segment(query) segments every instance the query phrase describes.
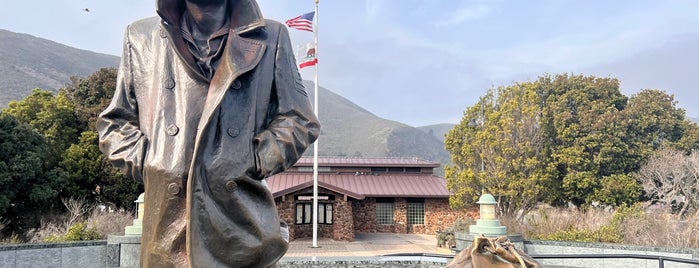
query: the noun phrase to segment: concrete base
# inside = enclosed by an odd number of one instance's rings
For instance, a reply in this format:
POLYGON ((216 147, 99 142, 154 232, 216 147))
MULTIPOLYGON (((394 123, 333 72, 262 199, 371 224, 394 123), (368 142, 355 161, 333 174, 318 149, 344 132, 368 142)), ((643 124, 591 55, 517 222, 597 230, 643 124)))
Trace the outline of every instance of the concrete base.
MULTIPOLYGON (((456 250, 459 251, 470 248, 471 247, 476 236, 482 236, 479 234, 474 234, 462 232, 456 232, 455 234, 456 246, 456 250)), ((507 235, 507 237, 515 246, 517 248, 524 251, 523 237, 520 235, 507 235)), ((500 236, 495 236, 485 235, 485 237, 491 238, 495 238, 500 236)))
POLYGON ((476 225, 469 225, 469 233, 474 234, 483 234, 487 236, 497 236, 495 237, 503 236, 507 234, 506 226, 501 226, 499 220, 495 219, 494 220, 490 220, 478 219, 476 225))
POLYGON ((139 236, 139 238, 142 234, 142 220, 138 219, 134 219, 133 222, 133 224, 134 225, 125 227, 125 235, 128 236, 139 236))
POLYGON ((139 267, 140 254, 141 236, 119 236, 109 235, 107 241, 107 248, 106 267, 136 268, 139 267))

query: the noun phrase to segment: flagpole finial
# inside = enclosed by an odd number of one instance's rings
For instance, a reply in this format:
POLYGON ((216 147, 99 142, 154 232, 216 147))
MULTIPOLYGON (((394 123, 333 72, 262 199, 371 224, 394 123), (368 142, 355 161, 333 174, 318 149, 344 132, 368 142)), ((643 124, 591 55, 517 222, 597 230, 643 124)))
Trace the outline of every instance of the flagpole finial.
POLYGON ((319 2, 319 0, 315 0, 315 4, 318 4, 319 2))

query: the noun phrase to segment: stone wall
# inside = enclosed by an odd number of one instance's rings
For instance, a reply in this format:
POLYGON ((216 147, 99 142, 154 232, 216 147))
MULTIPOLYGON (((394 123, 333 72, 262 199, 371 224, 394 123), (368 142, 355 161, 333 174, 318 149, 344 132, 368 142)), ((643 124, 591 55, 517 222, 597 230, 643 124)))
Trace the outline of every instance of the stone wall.
POLYGON ((354 227, 354 222, 353 209, 350 202, 346 201, 342 199, 336 199, 334 209, 333 234, 332 239, 340 241, 353 241, 355 236, 354 227))
POLYGON ((394 229, 395 227, 394 233, 398 233, 403 234, 408 233, 407 228, 407 200, 404 198, 395 198, 394 217, 394 229))
POLYGON ((375 209, 376 199, 372 198, 368 198, 364 200, 355 200, 352 205, 354 212, 354 224, 356 232, 372 233, 376 232, 399 233, 433 234, 438 230, 442 230, 450 228, 457 220, 474 219, 479 216, 477 209, 450 209, 448 199, 434 198, 425 198, 425 225, 407 225, 407 199, 403 198, 395 198, 394 225, 380 225, 376 224, 376 211, 375 209))
POLYGON ((448 199, 425 199, 425 224, 420 232, 415 233, 430 234, 435 234, 436 231, 444 230, 452 226, 456 222, 460 220, 475 219, 479 218, 479 212, 477 206, 469 209, 452 209, 450 208, 448 199))
POLYGON ((0 268, 29 267, 65 267, 88 268, 104 268, 107 264, 106 248, 107 242, 103 240, 98 241, 74 242, 59 243, 39 244, 0 245, 0 268))
POLYGON ((275 201, 280 219, 280 220, 285 222, 289 227, 289 234, 291 240, 295 237, 299 237, 295 233, 295 204, 293 199, 293 195, 287 195, 282 198, 276 198, 275 201))
MULTIPOLYGON (((651 255, 699 260, 699 249, 683 248, 672 248, 601 243, 587 243, 560 241, 552 241, 524 240, 524 249, 527 254, 537 255, 554 254, 628 254, 651 255)), ((659 267, 658 260, 628 259, 599 259, 554 259, 538 260, 544 267, 582 267, 616 268, 629 267, 659 267)), ((681 268, 695 268, 699 266, 695 264, 685 264, 674 262, 664 261, 664 267, 681 268)))
MULTIPOLYGON (((376 203, 376 198, 366 198, 363 200, 354 200, 351 202, 352 208, 354 215, 353 219, 354 227, 355 232, 377 232, 377 229, 381 227, 376 223, 376 211, 375 207, 376 203)), ((392 228, 391 230, 387 232, 393 232, 392 228)))
POLYGON ((405 260, 400 260, 401 258, 396 258, 396 260, 385 260, 378 258, 365 257, 360 260, 346 260, 342 259, 334 260, 318 260, 314 261, 310 260, 299 260, 287 261, 283 259, 278 262, 277 267, 282 268, 322 268, 329 267, 352 268, 412 268, 416 267, 425 268, 442 268, 446 266, 448 259, 440 258, 431 258, 435 260, 411 260, 416 258, 406 257, 405 260))

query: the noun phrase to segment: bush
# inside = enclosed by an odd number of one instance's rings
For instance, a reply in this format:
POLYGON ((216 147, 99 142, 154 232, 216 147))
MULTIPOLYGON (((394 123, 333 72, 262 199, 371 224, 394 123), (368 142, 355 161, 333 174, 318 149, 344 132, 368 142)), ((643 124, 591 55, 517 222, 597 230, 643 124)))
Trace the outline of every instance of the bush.
POLYGON ((454 233, 457 232, 461 232, 465 231, 468 232, 470 225, 474 224, 473 219, 460 219, 455 222, 452 226, 442 231, 437 231, 437 245, 440 247, 445 247, 451 248, 456 246, 456 243, 454 233))
POLYGON ((103 237, 97 231, 95 226, 88 226, 88 222, 80 222, 76 223, 69 227, 67 233, 64 235, 50 235, 45 238, 44 242, 55 242, 76 241, 97 240, 103 237))
POLYGON ((55 242, 74 241, 104 239, 111 234, 123 234, 125 227, 133 224, 133 217, 131 213, 123 209, 113 209, 96 206, 88 216, 82 215, 76 218, 74 213, 68 213, 60 215, 46 215, 42 217, 41 226, 38 228, 30 230, 26 235, 31 243, 44 242, 55 242))
POLYGON ((532 212, 526 216, 524 222, 505 217, 501 219, 504 225, 508 227, 508 231, 523 234, 526 239, 562 240, 569 241, 619 243, 652 246, 663 246, 681 248, 699 248, 699 215, 691 217, 683 217, 660 211, 649 210, 645 211, 641 204, 636 204, 632 206, 621 206, 614 210, 610 208, 592 208, 585 210, 574 209, 544 208, 532 212))

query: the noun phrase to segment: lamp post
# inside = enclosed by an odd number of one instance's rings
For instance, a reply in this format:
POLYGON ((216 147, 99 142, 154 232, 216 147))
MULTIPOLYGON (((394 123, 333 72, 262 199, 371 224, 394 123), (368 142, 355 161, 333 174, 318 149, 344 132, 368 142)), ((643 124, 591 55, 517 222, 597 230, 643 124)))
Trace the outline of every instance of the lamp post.
MULTIPOLYGON (((496 212, 495 207, 497 203, 494 197, 490 194, 485 193, 484 186, 482 189, 482 194, 476 203, 480 205, 480 219, 478 220, 476 225, 469 226, 469 230, 471 234, 496 235, 506 235, 506 226, 500 226, 500 223, 496 216, 496 212)), ((481 98, 481 106, 479 112, 479 123, 472 119, 468 125, 472 127, 478 127, 483 131, 484 119, 484 100, 481 98)), ((484 172, 484 163, 482 149, 481 150, 480 158, 481 166, 481 177, 484 172)), ((484 183, 483 178, 480 182, 484 183)))
MULTIPOLYGON (((468 126, 474 128, 478 127, 482 130, 483 130, 484 118, 484 102, 485 101, 481 100, 481 106, 479 110, 479 120, 477 121, 473 118, 469 121, 468 126)), ((484 170, 484 162, 483 158, 482 153, 479 155, 480 161, 480 171, 481 175, 483 174, 484 170)), ((486 193, 485 192, 484 187, 482 187, 482 194, 486 193)))

